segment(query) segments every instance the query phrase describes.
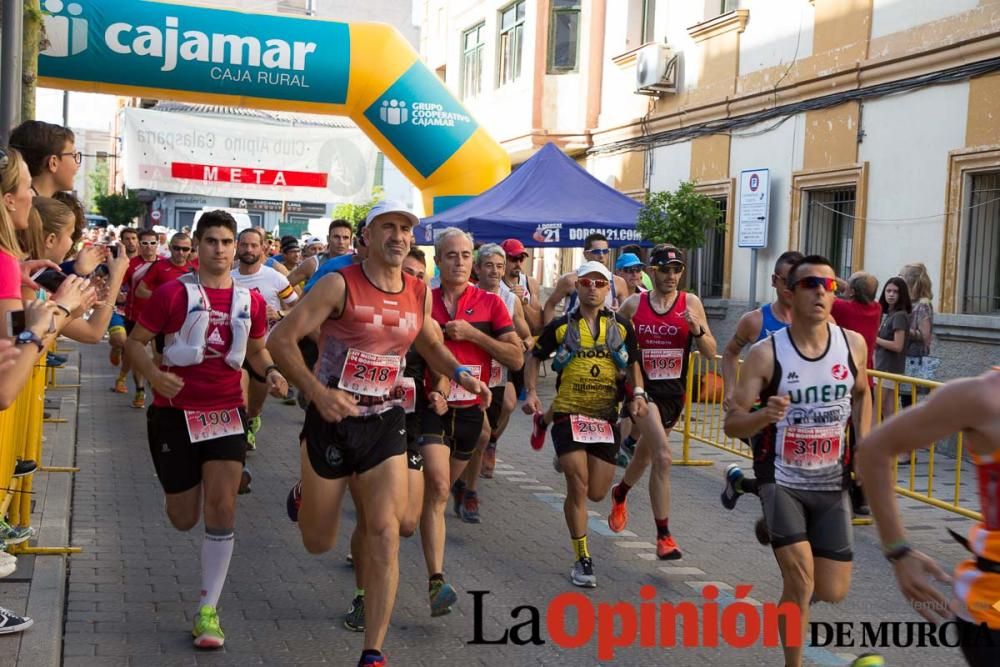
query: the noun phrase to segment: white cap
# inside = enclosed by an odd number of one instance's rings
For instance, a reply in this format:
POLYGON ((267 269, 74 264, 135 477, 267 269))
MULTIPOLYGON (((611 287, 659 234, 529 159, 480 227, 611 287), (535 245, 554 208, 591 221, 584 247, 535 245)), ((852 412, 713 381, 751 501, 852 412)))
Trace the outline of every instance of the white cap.
POLYGON ((578 268, 576 272, 577 276, 581 277, 591 273, 599 273, 607 280, 612 280, 612 275, 609 269, 601 262, 592 260, 585 263, 578 268))
POLYGON ((313 245, 324 245, 324 242, 317 237, 313 236, 314 237, 308 237, 305 239, 304 246, 307 247, 313 245))
POLYGON ((366 217, 365 226, 371 223, 378 216, 390 213, 398 213, 408 218, 416 227, 420 222, 416 215, 403 204, 399 202, 391 200, 383 200, 376 203, 369 211, 366 217))

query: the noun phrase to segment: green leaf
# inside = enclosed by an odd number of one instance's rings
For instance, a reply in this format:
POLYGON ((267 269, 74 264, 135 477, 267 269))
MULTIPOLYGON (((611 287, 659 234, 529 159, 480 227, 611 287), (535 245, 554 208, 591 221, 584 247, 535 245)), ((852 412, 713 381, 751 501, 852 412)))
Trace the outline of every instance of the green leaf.
POLYGON ((645 240, 655 243, 668 243, 685 250, 703 247, 705 243, 707 230, 714 228, 721 232, 726 230, 719 205, 712 198, 696 191, 694 182, 687 181, 681 183, 675 192, 652 192, 647 195, 645 204, 638 214, 637 230, 645 240))

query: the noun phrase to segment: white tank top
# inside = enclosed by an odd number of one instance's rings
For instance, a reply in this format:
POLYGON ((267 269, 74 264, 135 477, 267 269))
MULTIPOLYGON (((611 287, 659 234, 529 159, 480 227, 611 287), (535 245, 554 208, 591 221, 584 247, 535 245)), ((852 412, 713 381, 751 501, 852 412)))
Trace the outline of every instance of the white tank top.
POLYGON ((788 488, 816 491, 838 491, 844 489, 847 447, 845 432, 851 413, 851 394, 857 372, 843 328, 828 324, 829 342, 825 353, 816 359, 805 358, 796 348, 787 328, 772 334, 775 359, 772 381, 761 394, 762 405, 772 395, 787 395, 792 399, 784 418, 770 427, 774 440, 774 482, 788 488))

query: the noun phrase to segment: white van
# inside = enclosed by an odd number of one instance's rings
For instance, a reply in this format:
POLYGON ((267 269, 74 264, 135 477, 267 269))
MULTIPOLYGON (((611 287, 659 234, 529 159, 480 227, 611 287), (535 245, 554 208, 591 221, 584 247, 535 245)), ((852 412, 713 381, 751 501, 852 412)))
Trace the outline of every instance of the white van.
POLYGON ((237 221, 237 235, 244 230, 253 227, 252 222, 247 210, 243 209, 215 207, 203 207, 200 211, 196 212, 192 224, 192 231, 193 231, 202 215, 207 212, 211 211, 220 210, 228 212, 237 221))

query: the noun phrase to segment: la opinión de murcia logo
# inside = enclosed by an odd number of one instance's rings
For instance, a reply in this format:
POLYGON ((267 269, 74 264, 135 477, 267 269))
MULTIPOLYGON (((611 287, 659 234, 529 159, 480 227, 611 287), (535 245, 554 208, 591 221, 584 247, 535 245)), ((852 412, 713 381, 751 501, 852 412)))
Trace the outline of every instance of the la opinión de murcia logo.
POLYGON ((84 8, 78 3, 72 2, 66 5, 60 0, 45 0, 42 6, 47 14, 43 17, 45 30, 49 45, 42 53, 51 57, 66 57, 79 54, 86 50, 88 45, 88 21, 80 17, 84 8), (59 15, 65 10, 67 15, 59 15))

